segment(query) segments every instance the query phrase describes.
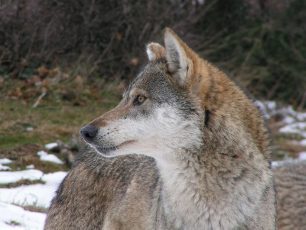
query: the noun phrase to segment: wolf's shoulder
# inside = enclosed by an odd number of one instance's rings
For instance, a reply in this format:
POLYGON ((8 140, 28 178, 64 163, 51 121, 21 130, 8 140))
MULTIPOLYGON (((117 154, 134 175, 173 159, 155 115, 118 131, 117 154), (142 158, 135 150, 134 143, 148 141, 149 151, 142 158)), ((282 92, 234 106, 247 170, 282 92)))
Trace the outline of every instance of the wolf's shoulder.
POLYGON ((106 158, 101 156, 94 152, 86 151, 81 153, 74 165, 60 185, 56 195, 52 202, 51 207, 46 222, 47 229, 53 229, 57 228, 64 229, 73 229, 82 226, 83 229, 96 229, 101 227, 109 217, 115 215, 118 219, 128 215, 127 219, 131 219, 135 216, 142 216, 137 212, 147 213, 152 207, 151 199, 158 200, 158 193, 160 186, 160 179, 154 158, 141 155, 130 155, 120 156, 113 158, 106 158), (121 207, 113 215, 112 211, 112 207, 121 207), (90 228, 84 223, 91 223, 90 228))
POLYGON ((71 182, 85 185, 89 188, 93 186, 101 191, 114 193, 115 190, 116 195, 124 194, 128 188, 132 183, 137 184, 143 189, 147 189, 147 192, 153 191, 159 179, 159 173, 154 159, 144 155, 127 155, 110 158, 106 158, 92 151, 85 151, 80 154, 71 170, 65 179, 62 186, 65 186, 71 182))

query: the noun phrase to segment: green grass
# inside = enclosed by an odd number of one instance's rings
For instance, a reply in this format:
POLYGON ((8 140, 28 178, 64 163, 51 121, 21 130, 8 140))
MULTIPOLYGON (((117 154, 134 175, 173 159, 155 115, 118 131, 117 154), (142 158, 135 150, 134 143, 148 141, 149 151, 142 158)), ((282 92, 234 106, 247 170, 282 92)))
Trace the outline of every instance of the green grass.
MULTIPOLYGON (((113 107, 119 102, 119 95, 117 91, 113 90, 114 86, 109 86, 101 89, 93 88, 89 85, 85 85, 83 91, 74 93, 78 96, 71 101, 62 99, 59 91, 56 87, 53 91, 50 90, 47 95, 36 108, 31 108, 37 98, 31 98, 26 100, 18 99, 12 99, 5 96, 0 105, 0 150, 14 148, 26 144, 44 144, 58 140, 64 141, 68 141, 73 134, 78 134, 80 128, 84 125, 113 107), (34 128, 29 132, 28 128, 34 128)), ((61 90, 70 86, 60 86, 61 90)), ((12 88, 11 83, 8 83, 8 88, 12 88)))
POLYGON ((43 143, 44 140, 38 135, 33 135, 19 134, 13 135, 15 134, 10 134, 4 135, 6 134, 1 134, 0 139, 0 148, 7 148, 14 147, 19 145, 35 143, 43 143))

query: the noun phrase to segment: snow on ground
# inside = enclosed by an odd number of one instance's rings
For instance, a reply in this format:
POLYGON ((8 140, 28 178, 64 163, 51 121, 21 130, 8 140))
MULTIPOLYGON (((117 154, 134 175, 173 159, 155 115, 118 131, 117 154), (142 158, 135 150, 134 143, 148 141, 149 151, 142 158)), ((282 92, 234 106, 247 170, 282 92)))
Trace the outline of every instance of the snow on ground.
POLYGON ((63 161, 58 158, 58 157, 53 154, 48 154, 48 153, 44 151, 41 151, 37 152, 37 155, 40 156, 40 160, 45 161, 51 162, 57 164, 63 164, 63 161))
MULTIPOLYGON (((256 101, 255 104, 259 109, 262 113, 265 118, 268 119, 276 115, 280 115, 282 124, 279 130, 280 133, 285 134, 294 134, 301 138, 296 140, 295 143, 297 143, 302 147, 306 146, 306 112, 298 112, 294 110, 292 106, 281 106, 277 105, 274 101, 256 101)), ((289 162, 295 162, 303 160, 306 160, 306 151, 303 151, 297 154, 297 160, 289 157, 287 159, 279 161, 272 161, 272 167, 278 167, 289 162)))
POLYGON ((35 167, 32 163, 31 165, 27 165, 26 168, 27 169, 34 169, 35 167))
MULTIPOLYGON (((4 188, 0 189, 0 201, 3 202, 25 206, 33 206, 45 208, 48 208, 52 199, 54 196, 57 188, 59 184, 65 176, 67 172, 57 172, 48 174, 44 174, 38 170, 34 170, 40 172, 41 177, 37 178, 46 183, 44 184, 40 184, 24 185, 14 188, 4 188)), ((35 171, 33 170, 27 170, 30 171, 35 171)), ((0 173, 0 177, 1 175, 3 173, 0 173)), ((17 173, 19 172, 14 172, 17 173)))
POLYGON ((301 141, 300 140, 300 145, 305 146, 306 146, 306 139, 305 139, 301 141))
POLYGON ((299 159, 301 158, 295 159, 289 158, 289 159, 277 161, 272 161, 272 165, 271 163, 272 169, 274 168, 281 167, 285 165, 299 163, 303 162, 302 161, 306 163, 306 161, 303 159, 299 159))
POLYGON ((57 147, 58 147, 58 143, 54 142, 55 143, 49 143, 45 145, 45 148, 49 150, 53 149, 57 147))
POLYGON ((1 159, 0 160, 0 171, 8 171, 12 169, 8 166, 5 164, 9 164, 13 162, 9 159, 5 158, 1 159))
POLYGON ((18 171, 12 172, 0 172, 0 184, 5 184, 17 182, 17 181, 25 179, 30 180, 39 180, 43 175, 43 173, 41 171, 33 169, 31 169, 29 170, 18 171))
POLYGON ((46 217, 46 214, 42 213, 38 213, 25 210, 21 207, 20 207, 2 202, 0 202, 0 229, 3 230, 39 230, 43 229, 44 222, 46 217))
POLYGON ((299 141, 300 145, 302 146, 306 146, 306 112, 298 112, 294 110, 292 106, 279 106, 273 101, 256 101, 255 104, 260 110, 265 118, 269 119, 271 117, 277 114, 281 115, 282 119, 283 126, 280 128, 279 132, 285 134, 295 134, 299 135, 302 140, 299 141))
MULTIPOLYGON (((52 199, 55 195, 56 190, 63 179, 66 176, 67 172, 57 172, 45 174, 41 170, 34 169, 34 165, 30 165, 26 166, 26 170, 18 171, 2 171, 5 170, 10 170, 9 166, 3 165, 12 163, 12 161, 6 158, 0 160, 0 184, 4 188, 0 188, 0 230, 8 230, 12 229, 17 230, 39 230, 43 229, 46 214, 44 213, 28 211, 25 207, 33 207, 47 209, 50 205, 52 199), (25 179, 28 180, 33 181, 34 184, 28 185, 21 185, 17 187, 6 188, 5 185, 18 182, 25 179)), ((40 154, 40 159, 62 164, 63 162, 54 155, 44 152, 40 154)))
POLYGON ((298 134, 305 138, 306 138, 306 122, 295 122, 297 123, 289 124, 283 127, 279 130, 281 133, 285 133, 298 134))
POLYGON ((306 152, 300 152, 299 155, 299 159, 302 160, 306 160, 306 152))
POLYGON ((12 169, 8 166, 0 164, 0 171, 9 171, 12 169))
POLYGON ((289 123, 291 123, 294 121, 306 121, 306 112, 298 112, 294 110, 292 106, 280 106, 275 103, 277 102, 271 101, 255 101, 254 105, 255 104, 263 114, 264 116, 268 118, 278 113, 278 114, 282 114, 284 117, 284 119, 288 119, 289 123))
POLYGON ((13 162, 11 160, 7 158, 2 158, 4 159, 0 159, 0 164, 9 164, 13 162))

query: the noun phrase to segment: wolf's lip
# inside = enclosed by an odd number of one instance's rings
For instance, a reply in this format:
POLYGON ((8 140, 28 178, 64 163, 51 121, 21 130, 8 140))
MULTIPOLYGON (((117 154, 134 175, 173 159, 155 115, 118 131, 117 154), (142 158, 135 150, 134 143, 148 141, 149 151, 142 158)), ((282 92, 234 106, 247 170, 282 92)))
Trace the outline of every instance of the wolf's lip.
POLYGON ((115 146, 113 147, 106 147, 108 148, 102 147, 97 147, 97 150, 102 153, 105 154, 106 154, 117 149, 115 146))
POLYGON ((131 143, 136 142, 133 140, 129 140, 131 141, 126 141, 117 146, 113 146, 105 147, 97 146, 96 149, 100 152, 104 154, 106 154, 112 151, 114 151, 120 148, 121 147, 131 143))

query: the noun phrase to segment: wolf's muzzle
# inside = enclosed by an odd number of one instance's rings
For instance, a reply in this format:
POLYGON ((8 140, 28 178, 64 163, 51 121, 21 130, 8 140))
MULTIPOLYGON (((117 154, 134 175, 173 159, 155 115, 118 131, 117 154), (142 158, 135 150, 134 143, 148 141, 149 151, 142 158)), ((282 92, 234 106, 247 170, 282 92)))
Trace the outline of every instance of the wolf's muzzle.
POLYGON ((92 142, 96 136, 98 132, 98 128, 96 126, 90 125, 88 125, 86 126, 82 128, 81 127, 80 133, 83 138, 88 142, 92 142))

